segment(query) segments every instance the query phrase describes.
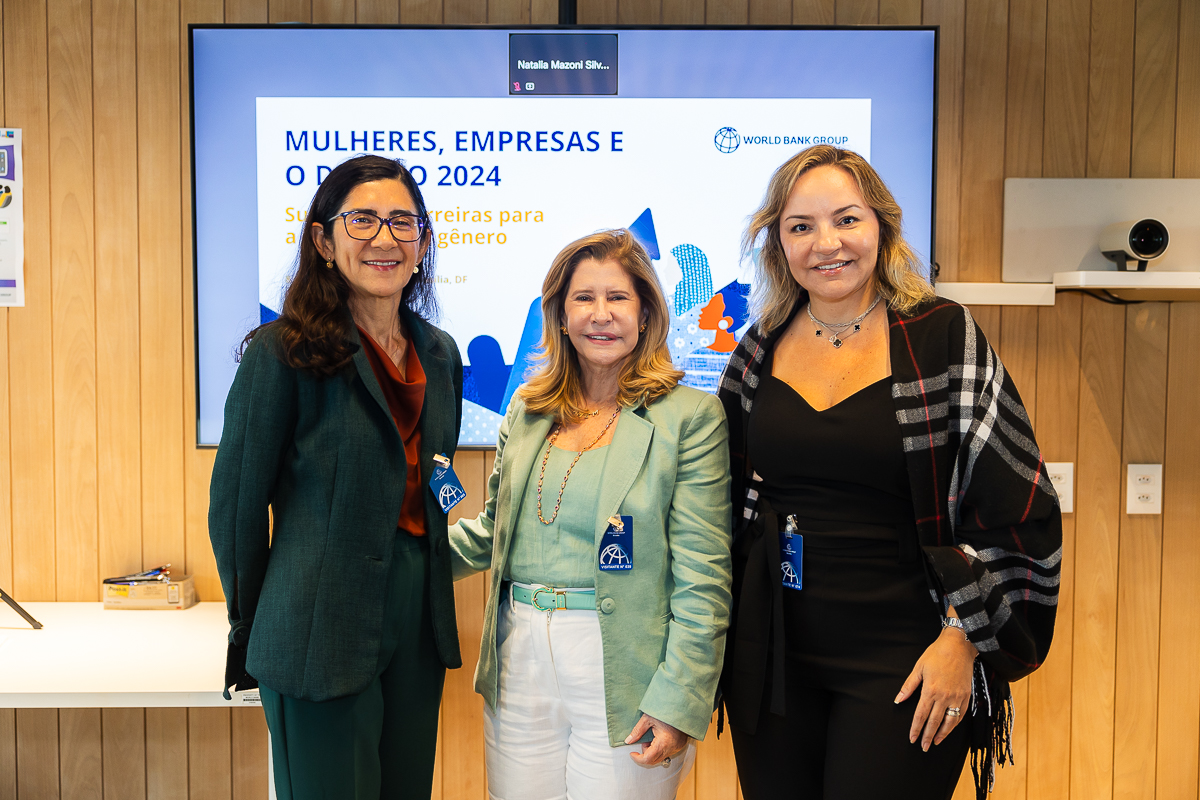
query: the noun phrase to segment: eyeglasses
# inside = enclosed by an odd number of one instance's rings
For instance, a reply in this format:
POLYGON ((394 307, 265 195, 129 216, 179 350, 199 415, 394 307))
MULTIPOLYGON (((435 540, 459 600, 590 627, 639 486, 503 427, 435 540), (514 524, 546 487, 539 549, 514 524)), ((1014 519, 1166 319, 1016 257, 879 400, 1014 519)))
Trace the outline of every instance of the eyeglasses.
POLYGON ((422 236, 427 221, 421 216, 410 214, 400 214, 384 219, 372 213, 363 211, 349 211, 335 216, 333 219, 342 218, 347 234, 352 238, 358 240, 372 240, 377 236, 384 224, 388 226, 394 239, 399 242, 409 242, 418 241, 422 236))

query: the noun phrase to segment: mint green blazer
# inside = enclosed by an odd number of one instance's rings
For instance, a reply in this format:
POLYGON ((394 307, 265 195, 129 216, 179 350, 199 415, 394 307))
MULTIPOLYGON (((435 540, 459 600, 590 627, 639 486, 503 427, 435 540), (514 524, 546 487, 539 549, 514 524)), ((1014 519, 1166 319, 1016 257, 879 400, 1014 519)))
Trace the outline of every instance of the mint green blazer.
MULTIPOLYGON (((717 397, 680 385, 663 398, 621 413, 606 457, 595 530, 597 549, 611 514, 631 515, 634 522, 634 568, 626 572, 600 571, 593 556, 598 615, 603 643, 604 688, 610 745, 622 745, 643 712, 702 740, 713 712, 731 606, 731 515, 727 424, 717 397)), ((520 398, 514 398, 499 431, 495 467, 489 479, 487 506, 477 518, 458 522, 448 529, 455 579, 488 569, 491 574, 475 688, 495 710, 498 696, 497 613, 514 528, 528 481, 545 448, 551 417, 528 414, 520 398)))

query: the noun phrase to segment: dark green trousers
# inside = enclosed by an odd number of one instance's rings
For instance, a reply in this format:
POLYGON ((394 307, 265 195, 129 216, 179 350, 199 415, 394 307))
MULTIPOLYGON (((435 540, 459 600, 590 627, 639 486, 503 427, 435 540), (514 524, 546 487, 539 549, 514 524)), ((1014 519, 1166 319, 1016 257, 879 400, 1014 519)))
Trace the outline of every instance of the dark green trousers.
POLYGON ((377 674, 363 693, 323 702, 302 701, 259 686, 271 737, 276 795, 279 800, 428 800, 431 793, 440 700, 445 672, 436 650, 428 600, 429 566, 428 540, 399 531, 388 580, 388 591, 377 674))

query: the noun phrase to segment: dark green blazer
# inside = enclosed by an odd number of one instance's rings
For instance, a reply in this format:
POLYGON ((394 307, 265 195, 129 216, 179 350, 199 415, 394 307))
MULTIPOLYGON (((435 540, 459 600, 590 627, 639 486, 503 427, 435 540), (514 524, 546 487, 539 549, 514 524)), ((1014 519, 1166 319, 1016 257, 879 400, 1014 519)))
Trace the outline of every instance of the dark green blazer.
MULTIPOLYGON (((362 692, 376 672, 386 588, 407 473, 403 443, 354 327, 350 330, 358 350, 343 372, 324 380, 284 365, 277 356, 277 335, 268 327, 247 346, 226 402, 223 431, 210 486, 209 530, 227 602, 231 627, 225 687, 253 688, 259 681, 284 695, 318 701, 362 692), (273 534, 267 510, 274 514, 273 534)), ((425 398, 420 421, 422 482, 432 474, 434 454, 454 455, 461 421, 462 362, 452 337, 401 307, 401 315, 427 378, 425 398)), ((427 487, 423 494, 431 557, 430 600, 435 637, 441 662, 450 669, 461 666, 447 538, 447 517, 427 487)))

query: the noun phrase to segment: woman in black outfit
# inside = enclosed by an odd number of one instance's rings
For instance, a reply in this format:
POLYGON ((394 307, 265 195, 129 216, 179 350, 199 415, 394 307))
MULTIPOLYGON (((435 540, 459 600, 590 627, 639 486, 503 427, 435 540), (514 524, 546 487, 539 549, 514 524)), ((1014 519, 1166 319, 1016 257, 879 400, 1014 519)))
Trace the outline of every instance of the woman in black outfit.
POLYGON ((859 155, 826 145, 805 150, 778 169, 746 234, 747 251, 759 248, 754 301, 757 322, 738 345, 722 379, 721 394, 729 420, 737 533, 734 546, 734 613, 722 684, 745 798, 950 798, 969 749, 981 797, 992 779, 994 760, 1008 758, 1009 682, 1042 664, 1052 636, 1061 552, 1061 520, 1057 503, 1016 388, 967 310, 935 295, 901 233, 901 211, 877 174, 859 155))

